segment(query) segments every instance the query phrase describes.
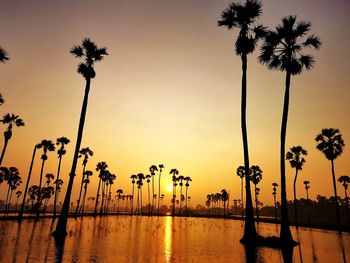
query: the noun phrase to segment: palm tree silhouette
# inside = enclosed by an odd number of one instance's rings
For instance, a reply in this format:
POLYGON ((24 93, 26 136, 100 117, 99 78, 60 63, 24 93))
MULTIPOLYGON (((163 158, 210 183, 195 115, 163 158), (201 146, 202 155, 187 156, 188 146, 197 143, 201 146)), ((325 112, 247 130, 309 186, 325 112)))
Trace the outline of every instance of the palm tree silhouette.
MULTIPOLYGON (((150 192, 150 186, 149 186, 151 175, 150 176, 149 174, 145 176, 146 181, 148 186, 148 205, 149 203, 148 208, 148 213, 150 216, 151 212, 151 207, 150 192)), ((152 205, 153 203, 153 198, 152 200, 152 205)), ((152 179, 153 181, 153 177, 152 175, 152 179)))
MULTIPOLYGON (((150 174, 152 178, 152 196, 154 196, 154 180, 155 172, 158 171, 158 167, 155 165, 151 165, 150 169, 149 167, 150 174)), ((153 214, 154 202, 154 197, 152 200, 151 214, 153 214)))
POLYGON ((118 199, 117 208, 117 216, 119 213, 119 202, 121 197, 123 193, 123 190, 121 189, 119 189, 116 191, 118 199))
POLYGON ((112 186, 117 177, 115 174, 108 172, 106 186, 106 196, 107 200, 105 206, 105 213, 108 213, 109 205, 109 204, 112 199, 112 186), (108 188, 109 185, 109 190, 108 188))
POLYGON ((176 168, 170 170, 169 174, 172 175, 173 189, 172 208, 172 216, 176 215, 175 214, 175 208, 176 194, 177 176, 179 173, 179 172, 176 168))
POLYGON ((5 63, 8 59, 9 61, 9 58, 7 53, 0 45, 0 62, 5 63))
POLYGON ((259 211, 258 202, 259 204, 257 190, 257 184, 262 180, 262 176, 263 172, 258 165, 252 165, 250 169, 250 180, 254 185, 255 200, 256 206, 256 212, 258 220, 259 218, 259 211))
POLYGON ((38 198, 36 208, 36 215, 38 218, 39 214, 39 210, 41 203, 41 189, 43 174, 45 162, 48 159, 47 154, 48 151, 54 151, 55 149, 54 143, 50 140, 45 140, 44 138, 37 146, 38 149, 43 149, 43 153, 41 157, 42 161, 41 169, 40 172, 40 176, 38 192, 38 198))
POLYGON ((224 216, 226 216, 226 203, 229 199, 229 197, 228 192, 224 189, 221 190, 221 195, 220 197, 223 202, 224 210, 224 216))
MULTIPOLYGON (((62 156, 66 154, 65 145, 67 145, 70 141, 68 138, 64 137, 59 137, 61 138, 57 138, 56 143, 57 146, 61 146, 60 147, 57 152, 59 161, 58 164, 57 176, 56 181, 58 182, 59 178, 62 158, 62 156)), ((53 216, 56 217, 56 214, 57 198, 58 191, 57 186, 59 185, 55 184, 54 202, 53 207, 53 216)))
POLYGON ((229 29, 236 28, 239 30, 238 36, 235 45, 236 54, 241 57, 242 65, 242 85, 241 108, 241 125, 243 145, 245 174, 246 192, 246 213, 244 235, 240 242, 247 244, 254 244, 256 237, 256 231, 254 223, 254 217, 250 186, 249 177, 249 155, 247 134, 246 115, 247 80, 247 60, 248 54, 253 53, 259 39, 263 37, 265 33, 265 28, 261 25, 256 25, 256 21, 262 13, 262 7, 261 3, 255 0, 247 0, 245 4, 235 3, 231 3, 228 8, 224 10, 221 16, 221 20, 218 21, 218 26, 225 26, 229 29))
POLYGON ((138 193, 137 204, 138 202, 138 215, 141 210, 141 214, 143 214, 142 201, 142 191, 143 181, 145 178, 144 174, 142 173, 138 173, 137 177, 138 179, 136 183, 137 183, 138 193))
POLYGON ((350 177, 346 175, 343 175, 338 178, 338 182, 341 183, 344 188, 345 200, 347 215, 350 223, 349 208, 349 198, 347 194, 348 185, 350 184, 350 177))
POLYGON ((182 175, 180 175, 177 179, 178 183, 179 181, 180 191, 180 207, 178 213, 179 216, 181 213, 182 208, 182 204, 183 202, 181 196, 182 198, 182 193, 183 181, 185 177, 182 175))
POLYGON ((4 125, 7 125, 7 128, 5 132, 4 133, 4 144, 2 152, 0 158, 0 165, 1 165, 3 160, 8 143, 12 136, 12 130, 13 126, 22 127, 20 126, 25 126, 25 125, 24 121, 17 115, 8 113, 4 115, 2 120, 0 120, 4 125))
MULTIPOLYGON (((159 164, 159 174, 158 189, 158 197, 162 196, 161 195, 160 193, 161 183, 161 175, 163 168, 164 170, 164 166, 163 164, 159 164)), ((158 209, 157 214, 159 217, 160 209, 159 211, 160 207, 160 198, 158 198, 158 209)))
POLYGON ((24 210, 25 204, 25 200, 27 193, 30 180, 33 166, 36 153, 36 149, 38 148, 38 145, 35 145, 34 148, 33 152, 30 166, 27 179, 25 190, 23 196, 23 198, 20 210, 18 216, 18 222, 22 222, 21 221, 23 217, 24 210))
POLYGON ((79 151, 79 155, 78 158, 82 158, 83 157, 82 165, 83 165, 82 177, 79 194, 77 203, 77 207, 75 213, 77 215, 81 199, 81 196, 84 183, 86 166, 89 158, 89 156, 93 156, 93 151, 88 147, 84 148, 83 148, 79 151))
POLYGON ((17 211, 18 204, 18 200, 21 195, 22 195, 22 191, 18 190, 19 191, 16 191, 15 195, 16 193, 16 209, 17 211))
POLYGON ((307 180, 306 180, 302 183, 304 183, 306 192, 307 200, 309 200, 309 196, 308 191, 310 187, 309 183, 310 184, 311 183, 307 180))
POLYGON ((131 210, 130 215, 134 214, 133 213, 133 206, 134 200, 133 202, 134 198, 134 190, 135 182, 136 182, 135 180, 137 179, 137 175, 131 175, 131 177, 130 177, 132 180, 132 191, 131 206, 131 210))
POLYGON ((277 220, 277 212, 276 197, 278 184, 274 182, 275 183, 272 183, 273 188, 273 192, 272 194, 274 198, 274 204, 275 216, 275 220, 277 220))
POLYGON ((17 188, 21 183, 22 182, 21 177, 17 168, 15 167, 8 167, 10 168, 4 167, 0 167, 0 177, 3 181, 7 182, 8 187, 6 196, 5 207, 5 212, 9 211, 11 199, 13 191, 17 189, 17 188))
POLYGON ((80 210, 81 215, 85 214, 84 213, 84 210, 86 197, 87 187, 90 182, 90 181, 89 177, 93 175, 93 172, 89 170, 85 170, 83 176, 84 176, 83 185, 84 183, 84 188, 83 199, 80 210))
POLYGON ((82 139, 86 113, 91 80, 95 77, 96 73, 95 74, 94 66, 95 62, 100 62, 107 53, 107 48, 98 48, 97 45, 88 38, 85 38, 82 42, 82 46, 78 45, 73 47, 70 52, 73 55, 78 58, 83 58, 84 62, 79 64, 77 72, 83 76, 86 81, 85 92, 82 107, 79 124, 76 144, 73 159, 71 170, 69 176, 69 180, 66 195, 63 204, 59 219, 54 233, 52 234, 58 239, 63 239, 66 235, 66 228, 71 195, 74 181, 78 157, 82 139))
POLYGON ((305 163, 305 159, 306 158, 302 157, 307 155, 307 151, 300 146, 295 146, 291 147, 289 152, 287 152, 286 156, 286 160, 289 160, 291 167, 296 169, 293 185, 294 199, 294 203, 295 221, 297 227, 298 225, 297 206, 296 186, 296 183, 299 170, 301 171, 304 163, 305 163))
POLYGON ((245 169, 244 166, 239 166, 236 171, 237 176, 239 176, 241 180, 241 192, 242 208, 242 219, 244 216, 244 208, 243 210, 244 204, 243 188, 244 184, 243 180, 244 178, 244 173, 245 169))
POLYGON ((336 184, 336 179, 334 165, 334 160, 343 153, 343 148, 345 145, 344 141, 340 132, 338 129, 328 128, 323 128, 321 132, 317 135, 315 139, 317 143, 317 149, 323 152, 327 159, 331 161, 332 177, 333 181, 334 195, 335 199, 334 199, 336 211, 336 220, 338 226, 340 224, 340 220, 339 209, 338 198, 336 184))
POLYGON ((188 215, 188 192, 189 182, 193 180, 188 176, 183 179, 186 181, 185 188, 186 186, 186 192, 185 196, 186 194, 186 200, 185 198, 186 202, 186 215, 188 215))
MULTIPOLYGON (((99 172, 99 182, 96 197, 95 201, 94 216, 96 216, 97 211, 97 207, 99 198, 99 194, 101 186, 101 182, 104 178, 106 171, 108 167, 109 166, 105 163, 107 162, 99 162, 96 167, 96 171, 99 172)), ((102 207, 102 204, 101 205, 102 207)))
POLYGON ((314 61, 313 56, 302 54, 302 49, 308 47, 319 49, 321 43, 319 39, 316 35, 309 35, 306 39, 305 36, 311 29, 311 23, 303 21, 296 23, 296 16, 289 16, 282 19, 282 24, 277 26, 276 29, 267 33, 264 38, 264 42, 261 49, 261 53, 258 59, 260 63, 264 64, 270 69, 275 69, 286 72, 284 101, 282 119, 280 139, 280 162, 281 184, 281 221, 280 236, 283 244, 294 244, 290 229, 287 208, 286 185, 285 170, 285 146, 287 125, 289 102, 290 84, 291 76, 301 74, 303 69, 309 70, 313 68, 314 61))
POLYGON ((4 104, 5 100, 3 98, 1 92, 0 94, 0 105, 4 104))

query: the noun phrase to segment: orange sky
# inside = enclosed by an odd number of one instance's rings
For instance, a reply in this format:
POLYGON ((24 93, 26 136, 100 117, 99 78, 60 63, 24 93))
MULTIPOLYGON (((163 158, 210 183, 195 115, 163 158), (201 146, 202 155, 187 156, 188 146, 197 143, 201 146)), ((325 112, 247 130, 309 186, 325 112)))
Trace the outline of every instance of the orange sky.
MULTIPOLYGON (((193 181, 190 190, 193 202, 204 204, 206 194, 218 192, 223 188, 230 190, 232 199, 240 198, 240 180, 235 174, 236 168, 243 163, 240 124, 241 61, 233 52, 235 33, 217 27, 217 20, 230 1, 194 0, 164 1, 58 1, 54 3, 45 1, 5 1, 1 4, 0 45, 8 51, 11 61, 0 65, 1 92, 7 103, 0 107, 1 114, 12 112, 21 115, 27 127, 15 129, 2 165, 18 167, 24 179, 27 175, 33 146, 44 138, 53 140, 64 135, 72 140, 63 159, 62 176, 66 186, 76 135, 84 89, 84 79, 75 72, 79 61, 69 54, 70 48, 88 36, 100 46, 107 46, 110 54, 103 62, 96 65, 97 75, 92 84, 82 145, 91 147, 95 154, 87 166, 93 170, 97 162, 106 161, 111 169, 118 177, 114 187, 123 189, 128 194, 131 190, 130 175, 139 172, 147 173, 150 164, 165 164, 164 188, 170 181, 169 170, 176 167, 183 175, 192 177, 193 181)), ((260 21, 270 27, 275 26, 283 16, 297 14, 298 18, 310 20, 313 24, 312 31, 319 35, 324 45, 315 55, 316 64, 314 69, 292 79, 290 107, 286 146, 301 145, 310 152, 304 169, 300 174, 298 185, 299 196, 305 196, 302 180, 311 181, 311 196, 332 194, 330 163, 315 148, 315 136, 324 127, 339 128, 347 145, 350 139, 349 106, 349 36, 348 31, 350 4, 345 0, 329 1, 323 0, 295 1, 265 0, 263 4, 264 13, 260 21)), ((284 87, 284 73, 269 70, 256 62, 256 53, 248 58, 248 130, 251 163, 260 165, 264 172, 261 184, 261 201, 272 204, 272 182, 279 182, 279 137, 284 87)), ((346 145, 343 155, 335 161, 337 175, 349 174, 350 153, 346 145)), ((57 173, 57 155, 51 152, 44 172, 57 173)), ((288 186, 288 199, 292 198, 292 183, 294 172, 287 164, 288 186)), ((32 184, 38 182, 40 163, 40 153, 34 167, 32 184)), ((97 178, 95 175, 90 186, 88 196, 96 195, 97 178)), ((4 198, 5 185, 0 185, 0 198, 4 198)), ((76 180, 72 201, 76 199, 78 184, 76 180)), ((81 166, 79 162, 77 179, 80 178, 81 166)), ((342 197, 344 191, 338 185, 342 197)))

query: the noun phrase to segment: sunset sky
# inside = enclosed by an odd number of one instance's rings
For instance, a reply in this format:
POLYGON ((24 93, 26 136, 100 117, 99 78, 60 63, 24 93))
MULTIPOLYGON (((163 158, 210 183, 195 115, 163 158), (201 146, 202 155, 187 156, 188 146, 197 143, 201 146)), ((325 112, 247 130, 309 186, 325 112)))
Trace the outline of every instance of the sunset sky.
MULTIPOLYGON (((75 72, 79 61, 68 52, 85 37, 90 37, 100 47, 107 46, 109 55, 95 67, 97 75, 92 83, 82 145, 90 147, 95 152, 88 164, 88 170, 94 170, 98 161, 106 161, 111 172, 117 174, 114 191, 121 187, 127 195, 131 190, 130 175, 141 172, 146 174, 150 165, 163 163, 165 168, 162 182, 167 204, 170 200, 170 193, 165 190, 170 183, 169 169, 176 168, 184 175, 193 179, 189 192, 195 206, 198 202, 204 206, 206 194, 219 192, 224 188, 231 191, 231 200, 240 198, 240 181, 235 169, 244 162, 240 125, 241 60, 234 52, 234 43, 237 32, 218 27, 217 22, 222 12, 232 1, 216 0, 151 0, 47 1, 3 0, 0 9, 0 44, 9 54, 11 61, 0 65, 0 90, 6 102, 0 107, 1 115, 8 112, 20 115, 26 123, 25 127, 15 128, 3 162, 3 166, 17 166, 25 182, 34 145, 44 139, 55 140, 63 135, 71 139, 64 157, 61 175, 65 183, 61 199, 63 200, 73 153, 85 84, 84 79, 75 72)), ((312 32, 320 36, 322 43, 321 50, 314 52, 316 63, 314 69, 292 78, 290 106, 286 144, 288 148, 294 145, 302 145, 309 152, 305 166, 298 179, 298 197, 305 197, 304 180, 311 181, 310 197, 315 199, 318 194, 329 196, 333 193, 330 164, 316 148, 315 136, 326 126, 340 129, 346 144, 350 144, 349 99, 350 68, 349 29, 350 2, 346 0, 264 0, 261 23, 271 28, 280 23, 282 16, 297 15, 299 20, 311 20, 312 32)), ((263 203, 272 204, 272 182, 279 182, 279 140, 284 88, 284 73, 268 70, 256 60, 258 48, 248 61, 248 92, 247 121, 251 164, 258 164, 264 170, 260 196, 263 203)), ((350 174, 350 149, 345 145, 344 152, 335 162, 337 177, 350 174)), ((49 153, 45 173, 56 173, 58 161, 56 153, 49 153)), ((292 185, 294 172, 287 163, 288 199, 292 199, 292 185)), ((32 184, 39 182, 40 152, 34 166, 32 184)), ((76 200, 82 167, 79 161, 72 202, 76 200)), ((98 181, 95 172, 87 196, 95 195, 98 181)), ((4 183, 0 188, 0 198, 4 199, 6 187, 4 183)), ((343 190, 338 183, 339 194, 343 197, 343 190)), ((1 125, 1 135, 6 126, 1 125)), ((0 148, 4 144, 1 136, 0 148)))

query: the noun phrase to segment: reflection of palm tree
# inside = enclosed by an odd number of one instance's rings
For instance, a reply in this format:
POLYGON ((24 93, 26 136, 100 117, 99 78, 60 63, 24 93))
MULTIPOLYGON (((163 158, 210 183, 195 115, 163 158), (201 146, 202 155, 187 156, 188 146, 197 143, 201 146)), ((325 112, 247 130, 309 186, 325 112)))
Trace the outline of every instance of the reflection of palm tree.
MULTIPOLYGON (((66 154, 65 145, 69 143, 70 141, 68 138, 64 137, 59 137, 61 138, 57 138, 56 143, 57 146, 61 146, 60 147, 57 152, 59 160, 58 166, 57 175, 56 181, 58 182, 60 173, 61 164, 62 156, 66 154)), ((57 199, 58 192, 57 185, 56 183, 55 191, 53 209, 53 215, 55 218, 56 214, 56 209, 57 203, 58 197, 57 199)))
POLYGON ((41 157, 42 161, 42 163, 40 173, 40 178, 38 192, 38 197, 36 209, 36 215, 38 218, 39 214, 39 210, 41 203, 42 200, 40 200, 41 198, 41 190, 42 180, 45 162, 48 159, 47 154, 48 151, 54 151, 55 149, 54 143, 50 140, 42 140, 37 146, 38 149, 43 149, 43 153, 41 157))
POLYGON ((273 192, 272 194, 274 198, 274 202, 275 216, 275 220, 277 220, 277 213, 276 198, 278 184, 276 183, 272 183, 273 188, 273 192))
POLYGON ((310 31, 311 26, 310 22, 300 22, 296 23, 296 16, 289 16, 282 19, 282 24, 276 27, 275 31, 269 31, 265 36, 259 59, 261 63, 266 64, 269 69, 276 69, 286 72, 285 90, 280 140, 280 170, 281 176, 281 223, 280 236, 284 244, 290 244, 294 242, 291 234, 288 217, 286 190, 285 163, 285 145, 287 124, 289 103, 290 84, 291 76, 300 74, 304 68, 309 70, 313 67, 314 61, 313 56, 301 54, 303 48, 308 47, 312 47, 316 49, 320 47, 321 43, 318 37, 314 35, 310 35, 305 39, 302 38, 310 31))
POLYGON ((131 211, 130 213, 132 216, 133 212, 133 206, 134 200, 133 202, 134 198, 134 190, 135 182, 136 182, 135 180, 137 179, 137 175, 131 175, 131 177, 130 177, 132 180, 132 191, 131 206, 131 211))
POLYGON ((78 157, 82 139, 86 113, 91 80, 95 77, 96 73, 95 74, 94 66, 95 62, 100 62, 104 56, 108 55, 106 48, 98 48, 95 43, 88 38, 87 38, 82 41, 82 46, 78 45, 73 47, 70 52, 77 58, 83 58, 84 62, 79 64, 77 72, 84 77, 86 81, 85 92, 82 107, 79 124, 76 144, 73 159, 67 190, 60 216, 54 234, 56 238, 61 238, 65 237, 66 233, 66 228, 71 194, 72 192, 78 157))
POLYGON ((0 48, 0 62, 5 63, 5 61, 9 60, 9 58, 7 53, 1 46, 0 48))
POLYGON ((81 198, 82 190, 84 184, 84 180, 85 176, 84 176, 86 168, 87 163, 89 158, 89 156, 93 156, 93 151, 88 147, 84 148, 83 148, 79 151, 79 155, 78 158, 82 158, 83 157, 82 165, 83 165, 82 177, 79 194, 77 203, 77 207, 75 213, 76 215, 78 212, 78 211, 80 203, 81 198))
POLYGON ((94 216, 96 216, 97 211, 97 207, 99 198, 99 194, 101 185, 101 182, 104 177, 106 171, 108 167, 109 166, 105 163, 107 162, 99 162, 96 167, 96 171, 99 172, 99 182, 96 197, 95 201, 94 216))
POLYGON ((258 165, 252 165, 250 169, 250 179, 254 185, 255 199, 256 206, 256 210, 257 218, 259 219, 258 197, 258 193, 256 189, 257 189, 257 185, 262 179, 262 174, 263 172, 258 165))
POLYGON ((343 153, 343 148, 345 144, 341 134, 338 129, 328 128, 323 128, 321 133, 317 135, 315 139, 317 143, 317 149, 323 152, 327 159, 331 161, 332 175, 335 201, 336 213, 336 221, 339 226, 340 221, 338 199, 336 184, 336 179, 334 167, 334 160, 343 153))
POLYGON ((158 190, 158 209, 157 213, 159 217, 160 200, 160 198, 159 198, 161 194, 160 195, 161 180, 161 175, 163 168, 164 170, 164 166, 163 164, 159 164, 159 175, 158 190))
POLYGON ((245 170, 244 166, 239 166, 236 171, 237 176, 239 176, 241 180, 241 192, 242 208, 242 219, 244 216, 244 208, 243 210, 244 205, 243 188, 244 181, 243 183, 244 176, 244 172, 245 170))
POLYGON ((25 204, 25 200, 27 193, 30 180, 33 166, 36 153, 36 150, 38 145, 35 145, 34 148, 32 156, 32 158, 28 174, 27 179, 25 190, 23 196, 23 198, 20 210, 18 216, 18 220, 20 223, 23 217, 24 210, 25 204))
POLYGON ((247 68, 247 56, 254 51, 258 40, 264 35, 265 31, 264 27, 260 25, 255 26, 256 19, 258 19, 262 12, 262 8, 261 3, 254 0, 247 0, 247 2, 243 5, 239 3, 231 3, 229 7, 221 14, 221 20, 217 22, 219 26, 225 26, 229 29, 233 28, 237 28, 239 31, 238 37, 235 44, 235 53, 241 57, 242 65, 242 85, 241 108, 241 125, 243 145, 246 189, 246 214, 244 235, 241 242, 248 243, 255 243, 256 231, 254 223, 254 217, 250 186, 249 177, 249 155, 247 134, 246 115, 247 80, 246 76, 247 68))
POLYGON ((300 146, 293 146, 290 150, 286 155, 286 160, 289 160, 290 164, 293 169, 294 167, 296 171, 293 184, 294 198, 294 203, 295 219, 296 225, 298 225, 297 208, 297 204, 296 187, 296 183, 299 169, 300 170, 302 170, 302 167, 305 162, 305 158, 303 156, 307 155, 307 151, 300 146))
POLYGON ((2 120, 0 120, 4 125, 7 125, 7 128, 5 132, 4 133, 4 144, 2 152, 0 158, 0 166, 2 163, 3 159, 7 146, 9 140, 11 139, 12 135, 12 130, 13 126, 15 126, 20 127, 25 125, 23 120, 19 118, 19 116, 14 114, 10 114, 8 113, 4 115, 2 120))

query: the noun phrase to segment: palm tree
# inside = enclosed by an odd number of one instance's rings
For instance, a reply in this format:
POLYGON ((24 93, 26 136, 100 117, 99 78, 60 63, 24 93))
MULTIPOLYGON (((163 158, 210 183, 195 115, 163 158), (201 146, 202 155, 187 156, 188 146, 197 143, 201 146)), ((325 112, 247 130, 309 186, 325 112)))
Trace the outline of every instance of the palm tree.
POLYGON ((334 165, 334 160, 343 153, 343 148, 345 145, 344 141, 340 132, 338 129, 328 128, 324 128, 316 137, 315 139, 317 143, 317 149, 323 152, 327 159, 331 161, 332 175, 335 201, 336 213, 336 220, 338 226, 340 222, 338 199, 336 184, 336 179, 334 165))
POLYGON ((0 120, 4 125, 7 125, 7 128, 5 132, 4 133, 4 144, 2 152, 0 158, 0 165, 1 165, 3 160, 8 143, 12 136, 12 130, 13 126, 22 127, 20 126, 25 126, 25 125, 24 121, 20 118, 19 119, 19 115, 17 115, 8 113, 4 115, 2 120, 0 120))
POLYGON ((347 213, 349 220, 350 222, 349 211, 349 199, 347 195, 347 192, 348 186, 350 183, 350 177, 346 175, 343 175, 338 178, 338 182, 341 183, 344 188, 345 196, 345 201, 347 213))
POLYGON ((16 193, 16 209, 17 211, 18 204, 18 200, 21 195, 22 195, 22 191, 18 190, 19 191, 16 191, 15 195, 16 193))
POLYGON ((83 76, 86 82, 85 88, 85 92, 82 107, 79 124, 76 144, 73 159, 66 195, 64 200, 63 205, 58 222, 56 226, 55 232, 53 233, 55 237, 62 240, 66 235, 66 228, 71 195, 76 171, 77 161, 81 144, 82 139, 86 113, 91 80, 95 77, 96 73, 95 74, 94 66, 95 62, 100 62, 107 53, 107 48, 98 48, 97 45, 88 38, 85 38, 82 42, 82 46, 78 45, 73 47, 70 52, 77 58, 83 58, 83 63, 79 63, 77 72, 83 76))
POLYGON ((309 191, 310 185, 309 186, 310 182, 307 180, 306 180, 302 183, 304 183, 306 192, 307 200, 309 200, 308 189, 309 191))
POLYGON ((277 205, 276 200, 277 190, 278 184, 274 182, 275 183, 272 183, 273 188, 273 192, 272 194, 274 198, 274 204, 275 216, 275 220, 277 220, 277 207, 276 203, 277 205))
POLYGON ((294 203, 295 221, 297 226, 298 226, 297 207, 296 187, 296 183, 299 169, 301 172, 304 162, 305 164, 305 159, 306 158, 302 157, 307 155, 307 151, 300 146, 295 146, 291 147, 289 152, 287 152, 286 156, 286 160, 289 160, 291 167, 296 169, 293 185, 294 197, 294 203))
MULTIPOLYGON (((177 179, 179 183, 180 189, 180 197, 182 196, 182 193, 183 181, 185 177, 182 175, 180 175, 177 179)), ((182 208, 182 202, 183 204, 182 199, 183 198, 180 198, 180 206, 178 213, 180 216, 182 208)))
POLYGON ((254 244, 256 240, 256 231, 254 223, 254 217, 250 186, 249 177, 249 155, 247 134, 246 115, 247 79, 247 60, 248 54, 253 53, 259 39, 263 37, 265 33, 265 28, 260 25, 256 25, 256 21, 262 13, 262 4, 255 0, 247 0, 245 4, 235 3, 231 3, 228 8, 224 10, 218 23, 219 26, 225 26, 229 29, 235 28, 239 30, 238 36, 235 45, 236 54, 241 57, 242 65, 242 85, 241 108, 241 125, 243 145, 245 174, 246 192, 246 213, 244 235, 240 242, 247 244, 254 244))
MULTIPOLYGON (((164 170, 164 166, 163 164, 159 164, 159 175, 158 190, 158 197, 162 196, 161 195, 160 193, 161 179, 161 175, 163 168, 164 170)), ((157 214, 159 217, 160 202, 160 198, 158 198, 158 209, 157 214)))
POLYGON ((186 215, 188 215, 188 192, 189 182, 193 180, 188 176, 183 179, 186 181, 185 188, 186 186, 186 192, 185 196, 186 194, 186 200, 185 198, 186 202, 186 215))
POLYGON ((9 211, 11 199, 13 191, 17 189, 17 188, 22 182, 21 177, 17 168, 15 167, 8 167, 10 168, 4 167, 0 167, 0 178, 6 182, 7 182, 8 186, 8 187, 5 204, 5 212, 7 212, 9 211))
POLYGON ((116 175, 109 172, 108 174, 107 181, 107 187, 106 191, 107 201, 105 205, 105 213, 108 213, 109 204, 112 199, 112 191, 111 189, 113 184, 117 177, 116 175), (109 185, 109 190, 108 188, 109 185))
MULTIPOLYGON (((149 167, 150 174, 152 178, 152 196, 154 196, 154 180, 155 172, 159 170, 158 169, 156 165, 151 165, 150 169, 149 167)), ((152 201, 151 214, 153 214, 154 200, 153 198, 152 201)))
POLYGON ((259 219, 258 199, 257 190, 257 185, 262 179, 262 174, 263 172, 258 165, 252 165, 250 169, 250 179, 254 185, 255 200, 256 206, 256 210, 257 218, 259 219))
POLYGON ((281 221, 280 236, 283 244, 290 244, 294 243, 290 230, 287 208, 286 186, 285 169, 285 147, 289 102, 290 84, 291 76, 300 74, 304 68, 308 70, 312 69, 314 62, 312 55, 306 55, 302 53, 302 49, 308 47, 319 49, 321 43, 319 39, 316 35, 309 35, 306 39, 305 36, 311 29, 311 23, 303 21, 296 23, 296 16, 289 16, 282 19, 282 24, 277 26, 275 30, 269 32, 265 35, 263 45, 261 49, 261 53, 258 59, 260 63, 264 64, 270 69, 275 69, 286 72, 284 101, 282 119, 280 139, 280 162, 281 184, 281 221))
POLYGON ((99 172, 99 182, 96 197, 95 201, 94 216, 96 216, 97 211, 97 207, 99 198, 99 194, 101 185, 101 182, 105 175, 106 171, 108 167, 109 166, 105 163, 107 162, 99 162, 96 167, 96 171, 99 172))
MULTIPOLYGON (((149 204, 148 211, 149 209, 148 213, 150 216, 151 212, 151 208, 150 193, 150 186, 149 186, 151 175, 149 175, 149 174, 145 176, 146 181, 148 186, 148 202, 149 204)), ((153 203, 153 198, 152 200, 152 205, 153 203)), ((153 181, 153 177, 152 175, 152 179, 153 181)))
POLYGON ((3 98, 1 92, 0 94, 0 105, 4 104, 5 100, 3 98))
POLYGON ((5 61, 9 60, 9 58, 7 53, 0 45, 0 62, 5 63, 5 61))
POLYGON ((221 190, 221 195, 220 197, 223 202, 224 210, 224 217, 226 214, 226 203, 229 199, 229 197, 228 192, 224 189, 221 190))
POLYGON ((132 180, 132 191, 131 206, 131 210, 130 215, 134 214, 133 213, 133 206, 134 200, 133 202, 134 198, 134 192, 135 180, 137 179, 137 175, 131 175, 131 177, 130 177, 132 180))
POLYGON ((54 151, 55 149, 54 143, 50 140, 42 140, 37 146, 38 149, 43 149, 43 153, 41 157, 42 161, 42 163, 40 173, 40 178, 38 192, 38 197, 36 209, 36 215, 38 218, 39 214, 39 210, 41 203, 42 200, 40 200, 41 198, 41 189, 43 174, 45 162, 48 159, 47 154, 48 151, 54 151))
POLYGON ((117 210, 117 216, 119 213, 119 201, 123 193, 123 190, 121 189, 119 189, 116 191, 118 199, 117 210))
MULTIPOLYGON (((57 138, 56 143, 57 146, 61 146, 60 147, 57 152, 59 161, 58 165, 57 176, 56 180, 57 182, 60 178, 59 179, 61 164, 62 156, 66 154, 65 145, 67 145, 70 141, 68 138, 64 137, 59 137, 61 138, 57 138)), ((56 215, 57 197, 58 190, 57 188, 57 184, 56 184, 54 196, 53 213, 54 218, 56 215)))
POLYGON ((241 180, 241 192, 242 208, 242 219, 244 216, 244 211, 243 206, 244 208, 244 202, 243 189, 244 181, 243 183, 245 169, 244 166, 239 166, 236 171, 237 176, 239 176, 241 180))
POLYGON ((141 209, 141 214, 143 214, 142 201, 142 191, 143 181, 145 178, 144 174, 142 173, 138 173, 137 177, 138 179, 136 183, 137 183, 138 193, 137 203, 138 205, 138 215, 140 211, 141 209))
POLYGON ((30 180, 33 166, 36 153, 36 149, 38 148, 38 145, 35 145, 34 148, 32 156, 32 158, 28 174, 25 190, 23 196, 23 198, 20 210, 18 216, 18 220, 20 223, 23 217, 24 210, 25 204, 25 200, 27 193, 30 180))
POLYGON ((85 214, 84 213, 84 210, 86 197, 87 187, 90 182, 90 181, 89 177, 93 175, 93 172, 89 170, 86 170, 83 175, 84 176, 83 185, 84 183, 84 188, 83 199, 80 210, 81 215, 85 214))
POLYGON ((84 185, 85 175, 86 166, 89 158, 89 156, 93 156, 93 151, 88 147, 84 148, 83 148, 79 151, 79 155, 78 158, 82 158, 83 156, 83 160, 82 165, 83 165, 82 178, 80 188, 79 195, 77 203, 77 207, 75 213, 77 215, 80 203, 83 186, 84 185))
POLYGON ((177 176, 179 173, 179 172, 176 168, 170 170, 169 174, 172 175, 173 189, 173 193, 172 204, 173 202, 172 210, 172 214, 174 217, 175 213, 175 208, 176 192, 176 188, 177 176))

